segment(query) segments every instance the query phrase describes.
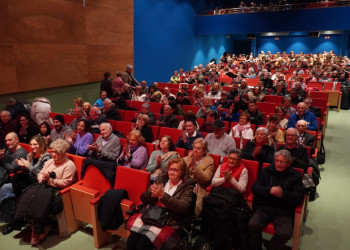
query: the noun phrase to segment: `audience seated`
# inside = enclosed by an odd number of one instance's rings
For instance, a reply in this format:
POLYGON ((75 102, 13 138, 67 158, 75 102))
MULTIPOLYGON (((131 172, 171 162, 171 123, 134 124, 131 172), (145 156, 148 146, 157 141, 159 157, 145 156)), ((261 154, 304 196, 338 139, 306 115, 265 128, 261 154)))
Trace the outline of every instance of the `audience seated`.
POLYGON ((88 146, 92 144, 93 144, 94 140, 92 129, 88 120, 84 119, 80 119, 78 123, 77 129, 77 133, 73 132, 71 134, 65 133, 65 138, 70 145, 69 153, 81 156, 87 156, 88 154, 88 146))
POLYGON ((289 95, 285 95, 287 96, 284 96, 283 101, 285 114, 290 116, 291 115, 296 112, 296 110, 292 105, 291 107, 292 103, 292 100, 290 96, 289 95))
POLYGON ((150 143, 153 141, 153 133, 151 127, 148 126, 149 122, 149 118, 147 115, 143 114, 139 114, 135 126, 134 124, 134 129, 140 131, 145 140, 145 142, 150 143))
POLYGON ((16 122, 14 119, 12 119, 10 112, 6 110, 2 110, 0 114, 1 118, 0 129, 0 148, 4 148, 5 144, 5 136, 9 133, 14 131, 16 122))
POLYGON ((168 87, 165 87, 164 90, 164 92, 162 96, 161 95, 160 103, 164 104, 168 103, 168 99, 170 96, 176 98, 174 94, 170 93, 170 91, 168 87))
POLYGON ((219 155, 223 157, 227 155, 231 150, 236 148, 236 144, 234 139, 232 137, 225 133, 225 123, 222 121, 218 119, 219 120, 215 120, 213 124, 214 132, 207 135, 205 139, 207 141, 208 145, 208 152, 212 154, 219 155))
POLYGON ((47 145, 49 145, 51 141, 51 130, 50 125, 46 122, 42 122, 44 123, 41 123, 39 127, 40 129, 39 134, 44 138, 47 145))
POLYGON ((184 96, 185 95, 181 92, 178 92, 176 95, 177 99, 176 97, 176 103, 179 105, 192 105, 190 100, 184 96))
POLYGON ((208 97, 203 97, 203 101, 202 105, 198 111, 196 115, 197 118, 203 118, 205 119, 208 112, 214 108, 216 107, 214 106, 212 106, 212 102, 210 98, 208 97))
POLYGON ((238 124, 233 127, 232 128, 229 134, 229 135, 233 137, 237 137, 241 138, 240 148, 242 148, 243 144, 243 139, 253 139, 254 135, 254 133, 251 127, 250 122, 250 114, 245 112, 240 115, 238 124))
POLYGON ((255 86, 253 90, 252 91, 248 93, 248 100, 251 101, 260 102, 264 101, 265 95, 262 91, 259 86, 255 86))
POLYGON ((163 109, 164 113, 164 114, 159 117, 159 118, 156 122, 157 125, 160 126, 168 127, 173 128, 177 128, 179 124, 179 121, 177 117, 172 113, 173 111, 170 105, 165 105, 163 109))
POLYGON ((94 159, 108 161, 112 162, 116 162, 116 161, 120 154, 121 145, 120 140, 117 136, 112 133, 112 126, 108 123, 102 123, 100 126, 100 131, 101 135, 97 138, 96 142, 88 146, 89 152, 89 157, 93 158, 94 159))
POLYGON ((296 129, 297 129, 299 134, 299 138, 298 140, 300 145, 304 146, 308 146, 312 148, 314 147, 314 145, 315 137, 311 134, 306 132, 307 126, 307 122, 304 120, 300 120, 297 122, 296 129))
POLYGON ((17 118, 15 127, 15 131, 17 134, 19 138, 19 142, 28 144, 31 137, 38 134, 39 133, 39 129, 37 124, 31 119, 29 114, 27 114, 23 113, 25 114, 20 114, 17 118))
MULTIPOLYGON (((144 114, 148 116, 149 120, 149 124, 151 125, 155 125, 156 121, 155 123, 155 116, 150 110, 150 105, 147 103, 143 103, 145 104, 142 104, 141 108, 141 112, 138 114, 144 114)), ((134 122, 134 124, 137 120, 136 116, 135 118, 133 118, 131 122, 134 122)), ((138 115, 137 116, 138 118, 138 115)))
POLYGON ((220 84, 218 82, 214 82, 216 83, 212 84, 211 89, 207 96, 208 97, 212 99, 219 100, 221 99, 221 91, 220 84))
POLYGON ((250 101, 248 105, 248 110, 244 111, 250 114, 251 118, 251 123, 256 125, 256 126, 265 124, 264 123, 264 115, 257 109, 257 105, 256 102, 252 101, 250 101))
POLYGON ((58 139, 58 138, 65 139, 66 134, 70 134, 73 132, 71 128, 67 125, 65 123, 64 117, 61 115, 56 115, 53 119, 54 129, 51 130, 51 140, 52 142, 58 139))
MULTIPOLYGON (((22 193, 25 188, 37 182, 36 176, 40 172, 44 165, 47 160, 51 159, 51 155, 47 151, 47 147, 46 143, 44 139, 41 135, 36 135, 30 139, 30 145, 31 151, 26 158, 17 158, 15 161, 22 171, 16 172, 12 178, 11 182, 3 185, 0 190, 0 207, 6 207, 1 205, 4 203, 11 203, 12 205, 7 207, 14 208, 16 199, 18 199, 22 193)), ((14 212, 12 209, 7 210, 2 208, 1 213, 1 219, 8 223, 13 220, 14 212)), ((3 233, 4 234, 10 233, 8 231, 4 230, 3 233)))
POLYGON ((255 137, 251 140, 247 142, 245 146, 242 150, 242 158, 245 159, 258 161, 260 169, 262 168, 263 163, 272 163, 273 161, 273 156, 275 151, 274 147, 270 142, 268 138, 269 133, 267 129, 263 127, 259 127, 256 131, 255 137))
POLYGON ((197 184, 193 192, 197 195, 195 213, 198 217, 202 209, 202 205, 203 199, 208 194, 205 189, 209 186, 213 177, 215 170, 214 162, 212 157, 207 153, 207 149, 208 144, 206 140, 202 138, 197 138, 193 143, 193 151, 190 153, 184 159, 188 167, 190 177, 196 180, 197 184))
POLYGON ((253 215, 249 223, 249 239, 250 249, 257 250, 262 248, 262 231, 267 224, 273 220, 275 232, 270 242, 270 250, 278 250, 283 249, 285 244, 289 239, 292 233, 295 208, 303 201, 304 195, 304 191, 300 174, 291 167, 290 166, 292 158, 289 152, 285 150, 281 150, 274 154, 274 164, 261 170, 261 171, 252 187, 252 191, 254 195, 254 202, 255 206, 253 215))
MULTIPOLYGON (((20 230, 24 223, 25 219, 29 218, 33 219, 32 229, 31 244, 33 246, 37 245, 45 239, 51 228, 50 220, 50 216, 55 202, 52 202, 54 194, 53 188, 62 189, 72 184, 76 179, 76 168, 73 162, 69 160, 66 154, 69 148, 69 144, 63 139, 59 138, 50 145, 52 158, 46 162, 43 168, 37 175, 37 179, 39 183, 46 183, 46 185, 32 185, 28 189, 17 203, 14 220, 4 229, 5 233, 15 230, 20 230)), ((57 211, 59 214, 61 211, 57 211)))
POLYGON ((266 127, 267 127, 269 133, 268 137, 271 143, 277 144, 278 143, 284 143, 284 132, 280 129, 278 127, 279 118, 276 116, 274 115, 269 117, 268 122, 266 127))
POLYGON ((230 104, 230 103, 227 98, 228 93, 226 92, 228 91, 221 91, 221 96, 220 100, 217 100, 214 105, 216 108, 221 109, 221 108, 224 109, 228 109, 230 104))
POLYGON ((119 165, 128 167, 142 170, 146 168, 148 160, 148 158, 147 149, 143 146, 145 141, 140 131, 138 130, 132 130, 127 137, 128 139, 128 143, 124 146, 122 151, 121 154, 117 160, 117 164, 119 165))
POLYGON ((197 125, 196 120, 192 119, 187 119, 189 120, 185 120, 185 130, 182 130, 181 135, 178 139, 177 144, 176 142, 176 147, 183 148, 187 150, 192 150, 193 148, 193 142, 198 138, 202 138, 203 136, 197 130, 197 125))
POLYGON ((200 132, 211 133, 215 132, 214 131, 213 125, 214 121, 218 119, 218 115, 216 111, 212 110, 208 112, 206 118, 204 122, 199 129, 200 132))
MULTIPOLYGON (((196 128, 197 132, 199 129, 199 125, 197 121, 195 120, 197 119, 195 114, 194 114, 192 110, 189 110, 184 113, 184 119, 179 123, 178 128, 180 130, 185 130, 185 121, 189 120, 191 119, 196 121, 196 128)), ((216 113, 215 110, 214 112, 216 113)))
POLYGON ((83 107, 77 106, 75 106, 74 109, 74 115, 75 117, 69 125, 73 130, 77 130, 78 121, 82 119, 87 119, 83 107))
POLYGON ((278 150, 284 149, 288 150, 293 158, 293 161, 291 162, 291 166, 296 168, 300 168, 304 170, 304 172, 306 172, 309 165, 309 160, 308 153, 305 147, 299 144, 299 132, 294 128, 288 128, 286 132, 286 144, 282 145, 278 147, 278 150))
POLYGON ((305 98, 303 102, 306 104, 307 110, 308 110, 313 113, 316 117, 320 117, 322 116, 321 109, 318 107, 312 106, 312 99, 310 98, 305 98))
POLYGON ((146 170, 152 174, 151 176, 153 177, 157 177, 162 172, 166 173, 166 165, 167 167, 169 161, 174 158, 179 157, 178 153, 175 150, 175 146, 173 141, 171 137, 167 135, 165 135, 160 138, 159 144, 159 148, 161 149, 152 152, 148 162, 146 170))
POLYGON ((104 109, 104 101, 107 97, 107 95, 106 91, 101 91, 100 94, 100 98, 95 101, 93 105, 94 106, 95 106, 102 109, 103 107, 104 109))
POLYGON ((230 122, 238 122, 241 114, 239 111, 239 106, 237 102, 231 102, 229 107, 227 111, 223 112, 222 112, 221 116, 221 120, 230 122))
POLYGON ((114 105, 114 103, 108 98, 107 97, 104 101, 104 105, 103 114, 105 118, 105 119, 109 120, 113 120, 120 121, 121 119, 120 114, 114 105))
POLYGON ((297 112, 291 115, 289 118, 287 127, 290 128, 295 128, 296 126, 297 121, 301 119, 305 120, 308 124, 307 128, 308 130, 317 131, 318 127, 318 123, 316 117, 313 113, 308 110, 306 105, 304 102, 300 102, 297 106, 297 112))
POLYGON ((14 173, 20 170, 21 168, 17 163, 16 159, 26 158, 27 156, 27 151, 21 147, 19 143, 19 139, 16 133, 14 132, 9 132, 5 137, 5 142, 7 147, 6 151, 5 149, 0 149, 0 187, 8 181, 8 174, 13 173, 14 173))
POLYGON ((97 107, 93 107, 90 109, 89 118, 90 116, 89 122, 94 133, 99 134, 100 134, 100 132, 99 128, 100 124, 107 122, 107 119, 102 116, 102 114, 101 110, 97 107))

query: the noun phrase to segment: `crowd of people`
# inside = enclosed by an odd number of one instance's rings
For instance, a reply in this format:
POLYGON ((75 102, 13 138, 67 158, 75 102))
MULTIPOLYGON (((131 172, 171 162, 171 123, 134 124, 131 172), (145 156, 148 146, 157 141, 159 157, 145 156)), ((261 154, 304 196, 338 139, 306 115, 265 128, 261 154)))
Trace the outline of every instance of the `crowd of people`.
MULTIPOLYGON (((261 231, 268 222, 274 221, 276 233, 271 241, 270 249, 280 249, 289 239, 292 229, 292 220, 295 207, 303 201, 304 193, 300 174, 292 168, 299 168, 305 174, 312 163, 306 147, 315 148, 315 137, 307 131, 318 131, 319 127, 316 117, 322 115, 317 107, 312 106, 312 99, 306 97, 307 82, 327 80, 340 81, 344 90, 348 85, 349 60, 345 57, 339 57, 331 52, 322 54, 266 53, 262 52, 256 57, 235 56, 225 52, 218 63, 211 62, 204 66, 199 65, 186 72, 182 69, 173 73, 169 84, 178 84, 178 92, 173 94, 166 88, 162 88, 156 82, 149 86, 143 80, 140 85, 132 74, 132 68, 129 64, 124 73, 118 72, 112 81, 110 73, 106 72, 101 83, 100 96, 92 105, 79 97, 73 99, 73 108, 66 112, 75 118, 67 125, 63 115, 58 114, 50 118, 50 101, 45 98, 36 98, 30 111, 18 101, 11 99, 8 106, 1 112, 0 139, 1 146, 0 157, 0 204, 10 203, 12 209, 1 209, 1 218, 10 223, 3 230, 3 235, 20 229, 30 212, 21 202, 27 192, 21 195, 25 188, 34 183, 45 183, 53 188, 65 188, 77 180, 74 164, 67 158, 66 152, 97 160, 111 162, 118 165, 150 172, 152 184, 149 189, 140 198, 146 204, 156 204, 168 208, 171 220, 163 233, 176 233, 176 221, 189 215, 191 202, 196 197, 194 215, 200 216, 210 194, 207 187, 212 186, 214 191, 218 187, 230 188, 238 192, 237 197, 245 197, 249 177, 248 172, 241 159, 257 161, 259 165, 259 176, 252 188, 255 199, 254 215, 246 221, 245 236, 241 238, 241 249, 261 249, 261 231), (131 132, 126 135, 127 143, 122 147, 119 131, 113 131, 110 120, 121 120, 120 110, 133 108, 127 105, 127 100, 144 102, 140 110, 135 113, 131 132), (283 96, 283 102, 276 106, 275 114, 266 115, 258 110, 257 102, 263 102, 266 95, 283 96), (150 125, 178 129, 180 136, 176 138, 166 135, 154 139, 150 125), (154 102, 162 103, 161 114, 157 116, 150 111, 154 102), (158 148, 149 155, 144 144, 154 142, 158 148), (183 111, 182 105, 199 106, 198 112, 183 111), (249 78, 262 79, 251 89, 246 85, 249 78), (186 157, 180 158, 176 148, 186 149, 186 157), (28 155, 19 142, 29 144, 31 149, 28 155), (219 155, 221 164, 215 165, 213 155, 219 155), (226 77, 230 79, 229 83, 219 81, 226 77), (222 90, 223 85, 229 86, 230 91, 222 90), (286 72, 292 72, 288 80, 286 72), (205 120, 199 126, 199 119, 205 120), (9 179, 9 174, 14 174, 13 178, 9 179), (17 199, 19 204, 13 207, 17 199), (51 149, 48 155, 47 148, 51 149)), ((129 220, 128 227, 132 232, 128 241, 128 249, 152 249, 157 232, 144 225, 136 214, 134 220, 129 220)), ((45 238, 50 229, 46 207, 44 218, 32 223, 32 245, 37 245, 45 238)), ((219 248, 228 242, 215 242, 219 248)))

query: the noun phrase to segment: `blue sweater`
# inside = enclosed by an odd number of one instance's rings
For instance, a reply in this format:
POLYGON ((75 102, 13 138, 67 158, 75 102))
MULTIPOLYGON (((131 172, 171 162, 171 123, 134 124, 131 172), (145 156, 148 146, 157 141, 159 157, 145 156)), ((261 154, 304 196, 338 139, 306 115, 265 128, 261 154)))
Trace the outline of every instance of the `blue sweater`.
POLYGON ((295 128, 298 120, 302 119, 309 123, 308 124, 307 128, 308 130, 317 131, 318 127, 318 124, 316 116, 311 112, 307 110, 303 118, 300 117, 297 113, 297 112, 293 114, 289 117, 287 128, 295 128))

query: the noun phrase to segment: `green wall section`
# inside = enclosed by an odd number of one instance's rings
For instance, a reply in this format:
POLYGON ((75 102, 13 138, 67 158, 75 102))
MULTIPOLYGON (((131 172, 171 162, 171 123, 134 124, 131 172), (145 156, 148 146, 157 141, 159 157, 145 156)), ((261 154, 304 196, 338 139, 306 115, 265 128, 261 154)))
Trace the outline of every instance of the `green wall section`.
POLYGON ((73 107, 73 98, 78 97, 82 97, 84 100, 90 102, 92 105, 98 97, 99 99, 99 90, 100 82, 94 82, 90 83, 86 83, 82 84, 63 87, 39 90, 35 91, 23 92, 14 94, 2 95, 0 97, 0 108, 1 110, 6 106, 8 98, 12 97, 18 100, 22 100, 24 101, 31 102, 37 97, 44 97, 48 98, 51 102, 52 110, 53 112, 64 113, 68 109, 73 107))

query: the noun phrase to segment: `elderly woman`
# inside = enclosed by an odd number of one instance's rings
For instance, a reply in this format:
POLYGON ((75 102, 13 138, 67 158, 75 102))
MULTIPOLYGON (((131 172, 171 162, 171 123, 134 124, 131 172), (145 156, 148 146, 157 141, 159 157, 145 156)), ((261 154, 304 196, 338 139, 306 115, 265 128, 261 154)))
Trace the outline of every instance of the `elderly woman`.
POLYGON ((259 162, 259 167, 261 170, 263 163, 272 163, 274 159, 274 152, 275 152, 274 148, 270 143, 268 137, 269 131, 265 128, 261 127, 256 130, 256 134, 254 138, 252 140, 248 141, 244 148, 242 150, 242 157, 243 159, 254 160, 259 162))
POLYGON ((239 111, 239 106, 237 102, 231 102, 229 107, 228 111, 223 112, 221 116, 221 120, 231 122, 238 122, 241 114, 239 111))
POLYGON ((248 100, 251 101, 262 102, 264 100, 265 96, 266 95, 262 92, 260 87, 259 86, 255 86, 253 90, 252 91, 248 93, 248 100))
MULTIPOLYGON (((73 107, 83 107, 84 105, 84 101, 81 97, 77 97, 73 99, 73 107)), ((64 113, 70 115, 74 115, 74 108, 70 108, 72 109, 69 109, 64 113)))
POLYGON ((271 145, 273 142, 274 144, 279 143, 284 143, 284 132, 280 129, 278 127, 279 118, 277 116, 273 115, 274 116, 270 116, 268 120, 267 127, 269 133, 268 137, 270 141, 271 145))
POLYGON ((77 126, 78 134, 74 133, 70 134, 66 133, 65 136, 66 139, 71 146, 69 152, 76 155, 83 156, 87 156, 88 154, 88 146, 92 144, 94 140, 92 129, 90 124, 88 120, 84 119, 80 119, 77 126))
POLYGON ((197 197, 195 213, 198 217, 202 209, 203 198, 209 194, 205 191, 206 187, 210 185, 215 169, 213 159, 208 153, 207 155, 207 149, 208 145, 206 140, 202 138, 197 138, 193 144, 193 151, 187 156, 184 159, 189 169, 189 177, 196 179, 197 184, 194 192, 196 193, 197 197))
POLYGON ((192 150, 193 148, 193 143, 197 138, 201 138, 203 137, 200 132, 197 131, 197 125, 196 120, 192 119, 190 119, 185 121, 185 130, 183 130, 176 144, 176 148, 177 147, 183 148, 187 150, 192 150))
POLYGON ((178 153, 175 150, 175 146, 173 141, 171 137, 167 135, 165 135, 160 138, 160 141, 159 146, 160 150, 153 151, 150 157, 146 170, 152 174, 152 177, 155 177, 162 172, 164 172, 167 165, 169 161, 170 160, 174 158, 179 157, 178 153))
MULTIPOLYGON (((10 183, 5 184, 1 187, 0 192, 0 206, 5 199, 10 199, 9 202, 15 202, 14 198, 18 198, 21 194, 24 189, 30 185, 37 182, 36 176, 40 172, 44 165, 46 161, 51 158, 50 154, 47 152, 47 147, 46 143, 44 139, 41 135, 36 135, 30 139, 30 144, 31 152, 27 155, 27 159, 21 158, 16 160, 17 165, 19 165, 22 169, 22 171, 15 173, 10 183)), ((8 218, 5 220, 12 220, 13 214, 5 214, 3 209, 1 216, 3 218, 8 218)), ((6 230, 4 234, 9 233, 6 230)))
POLYGON ((52 158, 46 162, 43 168, 37 175, 37 179, 39 183, 46 183, 46 185, 33 185, 23 193, 16 206, 14 221, 7 227, 3 230, 10 229, 20 229, 25 218, 33 218, 32 233, 31 243, 33 246, 38 244, 43 241, 51 228, 49 216, 53 210, 52 196, 54 193, 52 190, 48 191, 46 190, 50 187, 61 189, 71 185, 76 179, 76 168, 73 162, 69 160, 66 154, 70 146, 65 140, 59 138, 50 145, 52 158), (42 204, 48 204, 44 206, 44 208, 42 204))
POLYGON ((137 119, 136 124, 133 124, 133 129, 135 130, 139 130, 144 138, 146 142, 151 143, 153 140, 153 133, 151 127, 148 126, 148 125, 150 121, 149 117, 145 114, 139 114, 137 119))
MULTIPOLYGON (((202 105, 198 111, 196 115, 197 118, 203 118, 205 119, 208 112, 212 109, 212 102, 210 98, 208 97, 203 97, 203 101, 202 105)), ((213 106, 214 110, 215 108, 215 106, 213 106)))
POLYGON ((221 164, 216 171, 211 183, 213 187, 219 186, 226 187, 232 187, 238 191, 243 194, 246 190, 247 185, 248 181, 248 171, 242 163, 241 165, 241 151, 237 149, 233 149, 228 156, 228 161, 221 164))
POLYGON ((128 167, 142 170, 142 169, 146 168, 148 160, 148 157, 147 150, 143 145, 145 141, 145 140, 140 131, 138 130, 132 130, 127 137, 128 141, 128 142, 124 147, 121 154, 117 160, 117 164, 119 165, 128 167))
POLYGON ((157 180, 148 190, 141 194, 141 201, 145 204, 158 205, 166 208, 169 213, 169 219, 167 224, 161 228, 144 224, 141 218, 141 214, 135 214, 128 220, 127 227, 131 232, 131 233, 127 241, 127 250, 137 250, 160 249, 165 246, 169 249, 177 249, 177 245, 179 242, 179 237, 170 237, 177 233, 172 227, 177 225, 176 221, 182 220, 190 215, 190 207, 193 196, 193 189, 196 181, 187 177, 187 167, 185 161, 181 158, 175 158, 170 160, 167 166, 167 172, 159 176, 157 180), (156 237, 160 235, 163 237, 156 237))
POLYGON ((39 133, 39 129, 36 123, 30 118, 29 114, 21 114, 17 117, 16 122, 15 129, 14 129, 18 136, 20 142, 25 143, 29 143, 30 138, 39 133))
POLYGON ((232 128, 229 134, 229 135, 233 137, 237 137, 241 138, 241 143, 240 147, 242 148, 243 143, 243 139, 252 139, 254 135, 253 131, 251 128, 250 121, 251 117, 249 113, 244 112, 244 113, 241 114, 239 118, 239 123, 233 127, 232 128))

